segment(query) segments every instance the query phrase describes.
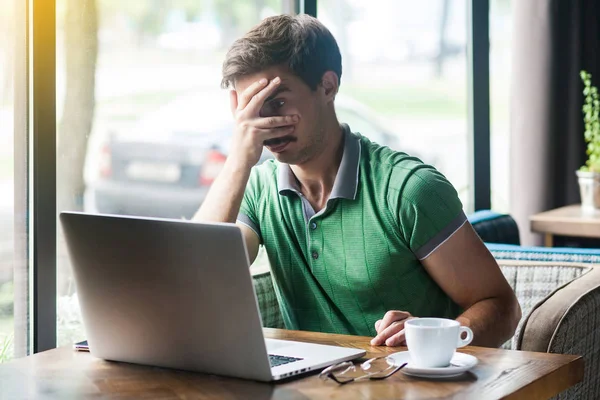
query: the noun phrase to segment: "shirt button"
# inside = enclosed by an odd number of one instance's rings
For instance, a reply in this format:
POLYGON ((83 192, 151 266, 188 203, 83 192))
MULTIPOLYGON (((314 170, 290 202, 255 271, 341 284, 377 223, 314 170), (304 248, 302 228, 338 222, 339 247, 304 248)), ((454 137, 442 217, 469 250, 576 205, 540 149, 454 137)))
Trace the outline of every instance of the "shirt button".
POLYGON ((317 223, 315 222, 311 222, 310 227, 311 230, 315 230, 317 227, 317 223))
POLYGON ((318 260, 319 255, 317 251, 313 251, 312 254, 312 258, 316 260, 317 258, 318 260))

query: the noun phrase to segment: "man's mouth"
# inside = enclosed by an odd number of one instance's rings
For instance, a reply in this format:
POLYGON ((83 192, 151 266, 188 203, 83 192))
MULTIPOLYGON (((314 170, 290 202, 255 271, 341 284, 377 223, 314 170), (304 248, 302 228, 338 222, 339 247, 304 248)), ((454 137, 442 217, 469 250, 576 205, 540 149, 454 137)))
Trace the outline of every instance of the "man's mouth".
POLYGON ((280 137, 267 140, 263 142, 264 146, 271 147, 275 147, 288 142, 295 141, 295 138, 294 138, 290 136, 282 136, 284 137, 280 137))
POLYGON ((264 146, 267 147, 270 151, 274 152, 278 152, 282 150, 290 143, 296 141, 296 138, 295 138, 291 136, 282 136, 284 137, 280 137, 267 140, 263 142, 264 146))

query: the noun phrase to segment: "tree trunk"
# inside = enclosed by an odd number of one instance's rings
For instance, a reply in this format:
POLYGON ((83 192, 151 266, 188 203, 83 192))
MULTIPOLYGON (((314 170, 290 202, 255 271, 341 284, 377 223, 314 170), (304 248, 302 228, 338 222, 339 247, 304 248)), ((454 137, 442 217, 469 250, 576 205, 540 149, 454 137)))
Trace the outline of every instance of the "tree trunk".
POLYGON ((343 76, 345 82, 353 82, 354 69, 352 57, 349 51, 350 47, 348 31, 350 24, 354 18, 352 7, 344 0, 334 0, 332 6, 328 7, 332 12, 334 19, 334 25, 338 28, 338 32, 335 38, 337 42, 344 61, 343 76))
POLYGON ((262 15, 262 11, 265 6, 265 0, 255 0, 255 23, 259 23, 262 19, 261 17, 262 15))
POLYGON ((447 28, 450 5, 450 0, 443 0, 442 6, 442 10, 440 19, 439 38, 439 48, 437 57, 435 59, 435 74, 436 78, 440 78, 443 76, 444 68, 444 62, 447 56, 446 29, 447 28))
POLYGON ((3 3, 0 15, 0 102, 0 107, 12 104, 13 98, 13 77, 14 57, 15 51, 14 47, 15 43, 15 34, 16 34, 14 21, 15 17, 14 10, 14 1, 8 1, 3 3))
POLYGON ((215 3, 215 10, 220 24, 221 32, 221 40, 220 47, 226 51, 237 38, 238 40, 238 34, 236 27, 238 24, 238 19, 234 11, 234 7, 228 0, 221 0, 215 3))
POLYGON ((57 145, 57 203, 58 211, 67 210, 81 210, 83 205, 84 182, 83 171, 88 141, 93 121, 95 102, 95 77, 98 48, 98 18, 96 0, 67 0, 65 24, 66 88, 63 112, 58 132, 57 145))
MULTIPOLYGON (((66 12, 64 38, 65 42, 66 88, 63 111, 57 135, 57 211, 81 211, 83 207, 83 197, 85 188, 83 171, 86 157, 88 139, 90 135, 93 121, 95 104, 95 77, 98 48, 98 14, 95 0, 66 0, 66 12)), ((72 272, 60 224, 57 225, 58 244, 57 249, 57 286, 58 296, 71 295, 74 291, 72 272)))

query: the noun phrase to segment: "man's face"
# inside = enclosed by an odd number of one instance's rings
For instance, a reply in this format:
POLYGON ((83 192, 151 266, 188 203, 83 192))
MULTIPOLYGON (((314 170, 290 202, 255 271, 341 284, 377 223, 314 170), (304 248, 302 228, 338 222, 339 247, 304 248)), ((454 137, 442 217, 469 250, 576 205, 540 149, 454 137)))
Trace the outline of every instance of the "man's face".
POLYGON ((280 138, 267 142, 266 146, 280 162, 299 165, 303 164, 315 157, 323 148, 324 137, 323 121, 328 105, 328 101, 321 86, 314 91, 309 88, 301 79, 284 67, 276 66, 254 74, 245 76, 236 81, 236 91, 239 95, 252 84, 265 77, 270 81, 277 77, 281 77, 281 82, 276 90, 263 104, 260 113, 261 117, 292 115, 299 115, 300 119, 295 125, 291 133, 280 138))

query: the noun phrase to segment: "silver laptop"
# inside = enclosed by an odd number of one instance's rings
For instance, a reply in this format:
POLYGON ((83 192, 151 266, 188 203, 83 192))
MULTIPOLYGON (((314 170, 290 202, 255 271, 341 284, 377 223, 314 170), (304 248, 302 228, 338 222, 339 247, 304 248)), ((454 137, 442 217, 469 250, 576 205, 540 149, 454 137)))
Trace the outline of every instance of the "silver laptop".
POLYGON ((262 381, 277 380, 363 356, 364 350, 280 340, 264 339, 261 321, 242 233, 235 224, 201 224, 186 221, 62 212, 60 217, 71 259, 84 324, 92 355, 103 359, 195 371, 262 381))

